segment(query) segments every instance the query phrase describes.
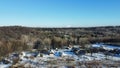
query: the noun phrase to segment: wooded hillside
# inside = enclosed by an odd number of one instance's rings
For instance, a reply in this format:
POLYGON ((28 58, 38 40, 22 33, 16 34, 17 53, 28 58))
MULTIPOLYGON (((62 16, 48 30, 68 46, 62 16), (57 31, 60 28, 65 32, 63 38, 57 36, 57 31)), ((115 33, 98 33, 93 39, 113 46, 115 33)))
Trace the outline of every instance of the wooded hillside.
POLYGON ((34 28, 30 27, 14 26, 7 26, 5 27, 0 27, 0 53, 1 51, 0 55, 4 55, 4 53, 9 53, 15 51, 21 51, 26 49, 35 48, 41 48, 45 47, 50 48, 54 48, 58 47, 59 49, 59 47, 68 46, 69 44, 80 45, 84 47, 85 44, 88 44, 100 42, 105 43, 120 44, 120 26, 113 26, 99 27, 77 28, 34 28), (39 45, 36 47, 34 47, 34 45, 39 45))

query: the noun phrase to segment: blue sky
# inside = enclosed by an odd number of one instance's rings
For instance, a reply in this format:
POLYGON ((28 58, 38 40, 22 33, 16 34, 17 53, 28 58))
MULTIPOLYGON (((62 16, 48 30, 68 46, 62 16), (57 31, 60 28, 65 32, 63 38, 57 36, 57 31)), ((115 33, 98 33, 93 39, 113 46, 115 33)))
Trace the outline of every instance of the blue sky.
POLYGON ((22 26, 39 27, 84 27, 101 26, 112 26, 120 25, 120 0, 0 0, 0 26, 11 26, 18 25, 22 26))

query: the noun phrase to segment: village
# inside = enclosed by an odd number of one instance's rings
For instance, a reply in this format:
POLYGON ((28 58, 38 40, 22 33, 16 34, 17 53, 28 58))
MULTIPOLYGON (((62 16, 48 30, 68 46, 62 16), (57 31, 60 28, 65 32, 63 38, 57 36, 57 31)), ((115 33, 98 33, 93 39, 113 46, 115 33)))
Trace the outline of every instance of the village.
POLYGON ((60 48, 51 49, 43 48, 43 50, 40 50, 34 49, 30 51, 24 51, 20 53, 13 53, 8 56, 3 58, 0 62, 0 68, 120 68, 120 47, 119 47, 115 45, 110 45, 101 43, 97 43, 95 44, 91 44, 90 47, 82 48, 78 45, 69 45, 68 47, 60 48))

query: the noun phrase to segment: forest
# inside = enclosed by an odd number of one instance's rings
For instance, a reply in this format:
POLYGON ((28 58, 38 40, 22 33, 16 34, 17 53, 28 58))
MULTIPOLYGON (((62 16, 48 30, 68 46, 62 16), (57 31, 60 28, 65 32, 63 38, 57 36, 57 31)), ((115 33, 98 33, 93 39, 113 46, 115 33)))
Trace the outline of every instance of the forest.
POLYGON ((109 26, 93 27, 79 27, 63 28, 45 28, 31 27, 15 26, 2 26, 4 27, 0 27, 0 56, 5 56, 13 52, 20 52, 24 50, 37 49, 41 49, 45 48, 49 49, 54 48, 63 48, 64 46, 73 45, 78 45, 82 47, 84 47, 89 44, 100 43, 104 43, 120 45, 120 26, 109 26))

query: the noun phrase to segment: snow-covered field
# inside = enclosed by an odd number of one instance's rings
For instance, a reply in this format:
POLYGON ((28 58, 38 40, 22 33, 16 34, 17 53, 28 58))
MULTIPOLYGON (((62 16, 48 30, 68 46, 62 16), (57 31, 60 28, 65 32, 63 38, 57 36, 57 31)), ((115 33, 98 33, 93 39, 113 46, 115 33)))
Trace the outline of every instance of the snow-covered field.
POLYGON ((0 64, 0 68, 8 68, 13 64, 0 64))
POLYGON ((54 53, 47 55, 49 54, 38 53, 37 56, 35 52, 32 53, 27 51, 26 52, 22 52, 23 54, 18 56, 18 57, 17 56, 12 54, 8 57, 4 61, 9 61, 9 63, 4 63, 6 62, 1 61, 0 66, 0 68, 10 68, 10 66, 15 67, 20 67, 31 68, 29 67, 34 68, 47 68, 51 67, 64 68, 69 68, 69 66, 74 66, 76 68, 83 68, 81 67, 87 68, 88 66, 88 65, 93 67, 97 66, 101 66, 102 68, 107 66, 114 65, 112 66, 116 65, 117 67, 120 67, 120 57, 111 56, 107 56, 101 53, 93 53, 92 55, 89 53, 82 55, 77 55, 72 52, 68 50, 60 49, 62 50, 53 51, 51 52, 55 52, 54 53), (15 62, 15 65, 13 60, 17 58, 20 58, 19 59, 17 62, 16 64, 15 62), (105 63, 108 62, 112 62, 108 64, 105 63), (115 64, 119 64, 117 65, 115 64))

